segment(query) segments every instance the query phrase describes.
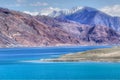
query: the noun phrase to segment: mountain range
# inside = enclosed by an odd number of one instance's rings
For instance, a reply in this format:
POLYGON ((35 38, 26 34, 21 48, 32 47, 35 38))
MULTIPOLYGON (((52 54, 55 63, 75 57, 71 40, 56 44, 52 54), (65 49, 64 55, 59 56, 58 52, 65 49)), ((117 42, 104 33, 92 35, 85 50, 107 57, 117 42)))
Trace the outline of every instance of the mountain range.
POLYGON ((84 9, 79 10, 76 12, 72 14, 66 15, 65 18, 71 20, 78 22, 82 24, 83 24, 92 25, 90 26, 98 25, 110 27, 115 30, 118 31, 120 31, 120 17, 113 17, 98 10, 93 8, 87 7, 82 8, 84 9))
POLYGON ((51 9, 46 9, 51 12, 44 14, 41 13, 45 13, 43 12, 39 12, 42 14, 39 15, 43 15, 51 17, 56 17, 63 18, 74 21, 78 22, 82 24, 92 25, 90 26, 98 25, 110 27, 118 31, 120 31, 120 17, 115 16, 111 16, 94 8, 88 7, 75 7, 69 10, 70 9, 62 9, 64 10, 49 8, 51 9))
POLYGON ((0 8, 0 47, 19 47, 23 46, 30 47, 47 46, 74 45, 92 45, 119 44, 120 42, 120 18, 118 17, 113 17, 102 12, 93 8, 88 7, 84 7, 84 8, 81 9, 81 8, 74 9, 68 12, 58 11, 54 11, 54 13, 50 15, 54 15, 53 16, 47 15, 42 15, 40 14, 36 16, 34 16, 17 11, 10 10, 5 8, 0 8), (55 13, 60 14, 55 16, 55 13))

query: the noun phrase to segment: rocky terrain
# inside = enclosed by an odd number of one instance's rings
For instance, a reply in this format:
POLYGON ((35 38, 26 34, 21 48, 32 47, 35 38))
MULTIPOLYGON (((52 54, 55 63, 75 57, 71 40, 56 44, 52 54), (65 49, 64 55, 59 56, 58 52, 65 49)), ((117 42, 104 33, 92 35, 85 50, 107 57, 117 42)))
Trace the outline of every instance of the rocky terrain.
POLYGON ((51 59, 47 59, 37 60, 37 62, 42 62, 40 61, 45 62, 74 62, 89 61, 104 62, 120 62, 120 47, 115 47, 117 48, 113 48, 99 49, 94 50, 83 52, 77 53, 73 53, 60 56, 62 57, 51 59))
POLYGON ((37 20, 41 21, 42 22, 48 26, 51 27, 56 27, 65 31, 66 32, 67 32, 77 37, 77 39, 78 37, 80 41, 83 41, 83 43, 81 43, 82 45, 86 44, 90 45, 91 43, 91 45, 100 44, 119 44, 120 39, 120 35, 119 32, 116 31, 110 27, 97 25, 92 26, 78 23, 74 21, 72 21, 65 19, 54 18, 54 19, 50 17, 44 16, 37 16, 37 20))
POLYGON ((0 45, 1 47, 18 46, 31 46, 29 47, 38 46, 50 46, 66 44, 66 45, 69 44, 75 44, 79 43, 80 40, 75 37, 72 35, 64 31, 63 30, 56 27, 55 28, 51 28, 46 25, 43 23, 37 20, 37 19, 30 15, 19 12, 6 9, 2 8, 0 8, 0 45))
POLYGON ((69 19, 61 18, 56 18, 45 16, 31 16, 31 15, 20 12, 7 9, 3 8, 0 8, 0 47, 30 47, 47 46, 51 46, 70 45, 91 45, 114 44, 119 44, 120 42, 120 36, 119 32, 110 27, 101 25, 96 25, 92 26, 87 24, 83 24, 69 19))

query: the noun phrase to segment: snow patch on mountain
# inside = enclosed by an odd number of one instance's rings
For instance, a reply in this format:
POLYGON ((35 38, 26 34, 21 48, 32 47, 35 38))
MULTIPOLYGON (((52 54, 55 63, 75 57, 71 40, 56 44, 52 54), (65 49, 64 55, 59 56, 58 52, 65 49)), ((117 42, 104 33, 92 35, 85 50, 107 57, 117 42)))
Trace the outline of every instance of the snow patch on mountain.
POLYGON ((82 9, 84 7, 75 7, 71 9, 63 9, 50 7, 48 8, 46 8, 40 11, 39 14, 39 15, 43 15, 47 16, 54 17, 65 15, 67 15, 77 12, 77 11, 82 9))
POLYGON ((23 13, 29 14, 33 16, 35 16, 39 14, 39 12, 33 12, 27 11, 23 11, 23 13))

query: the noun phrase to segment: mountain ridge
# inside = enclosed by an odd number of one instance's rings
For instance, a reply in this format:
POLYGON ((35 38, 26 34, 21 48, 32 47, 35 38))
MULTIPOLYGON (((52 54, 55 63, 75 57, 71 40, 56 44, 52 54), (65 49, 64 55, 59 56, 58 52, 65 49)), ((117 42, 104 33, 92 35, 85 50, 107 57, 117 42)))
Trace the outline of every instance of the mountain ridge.
POLYGON ((120 17, 116 16, 111 16, 97 9, 89 7, 75 7, 77 8, 67 9, 69 10, 65 10, 53 11, 55 12, 48 14, 50 15, 44 15, 47 16, 55 18, 57 18, 55 17, 60 18, 67 19, 72 21, 79 22, 81 24, 89 25, 91 26, 98 25, 110 27, 117 31, 120 31, 120 17))
POLYGON ((83 8, 83 9, 72 14, 68 15, 67 15, 63 18, 70 20, 78 22, 82 24, 86 24, 91 26, 98 25, 110 27, 117 31, 119 31, 120 29, 120 17, 113 17, 105 13, 94 8, 86 7, 83 8))

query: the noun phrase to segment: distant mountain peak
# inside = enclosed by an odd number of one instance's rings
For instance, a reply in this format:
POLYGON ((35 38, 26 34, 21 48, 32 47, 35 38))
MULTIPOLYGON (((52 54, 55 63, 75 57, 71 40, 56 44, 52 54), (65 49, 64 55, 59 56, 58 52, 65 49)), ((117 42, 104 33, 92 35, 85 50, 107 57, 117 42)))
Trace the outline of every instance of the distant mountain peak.
POLYGON ((77 7, 73 7, 73 8, 68 11, 71 11, 73 13, 77 11, 81 10, 85 7, 78 6, 77 7))
POLYGON ((83 7, 82 10, 86 10, 90 12, 93 11, 99 11, 97 9, 90 7, 83 7))

